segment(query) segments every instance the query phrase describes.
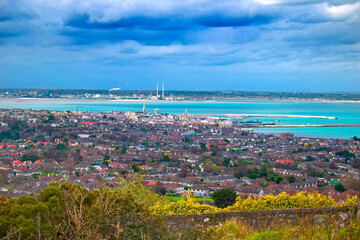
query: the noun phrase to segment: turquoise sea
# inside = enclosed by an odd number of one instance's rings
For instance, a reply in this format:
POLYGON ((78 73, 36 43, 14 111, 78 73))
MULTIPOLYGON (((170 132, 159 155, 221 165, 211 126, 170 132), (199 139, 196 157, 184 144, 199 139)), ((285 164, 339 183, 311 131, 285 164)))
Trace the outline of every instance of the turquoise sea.
MULTIPOLYGON (((145 103, 147 112, 152 112, 156 109, 163 113, 174 113, 179 114, 184 113, 185 109, 190 114, 265 114, 329 116, 337 117, 339 119, 316 119, 294 118, 252 118, 261 120, 265 122, 273 122, 287 124, 360 124, 360 103, 309 102, 275 101, 267 101, 263 100, 255 101, 233 101, 229 102, 225 101, 193 102, 181 101, 177 102, 161 101, 127 101, 105 100, 89 100, 55 99, 12 99, 0 98, 0 108, 6 108, 10 109, 15 108, 40 110, 45 109, 63 111, 77 111, 75 110, 84 111, 105 112, 114 110, 124 112, 131 111, 141 111, 145 103)), ((298 136, 314 137, 337 138, 349 138, 355 136, 360 136, 360 127, 321 127, 317 128, 288 128, 266 129, 254 129, 254 131, 266 133, 278 134, 282 132, 291 132, 298 136)))

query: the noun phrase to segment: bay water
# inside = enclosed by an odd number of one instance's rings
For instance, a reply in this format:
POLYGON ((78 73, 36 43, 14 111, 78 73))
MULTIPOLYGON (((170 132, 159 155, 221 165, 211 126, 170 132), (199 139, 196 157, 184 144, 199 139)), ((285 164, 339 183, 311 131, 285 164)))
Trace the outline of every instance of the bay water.
MULTIPOLYGON (((5 98, 0 98, 0 108, 12 109, 16 108, 23 109, 69 111, 89 111, 98 112, 119 111, 123 112, 132 111, 142 111, 144 103, 147 112, 151 113, 156 109, 162 113, 183 114, 187 108, 188 114, 266 114, 293 115, 320 116, 326 116, 337 117, 337 119, 284 118, 264 117, 248 118, 248 120, 254 120, 258 119, 264 122, 274 122, 277 124, 360 124, 360 103, 348 102, 322 102, 292 101, 271 101, 261 100, 225 101, 221 100, 217 101, 133 101, 78 99, 37 99, 31 98, 27 99, 5 98)), ((254 131, 266 133, 277 134, 284 132, 291 132, 298 136, 332 138, 343 138, 347 139, 356 136, 360 137, 360 127, 314 127, 309 128, 285 128, 263 129, 254 129, 254 131)))

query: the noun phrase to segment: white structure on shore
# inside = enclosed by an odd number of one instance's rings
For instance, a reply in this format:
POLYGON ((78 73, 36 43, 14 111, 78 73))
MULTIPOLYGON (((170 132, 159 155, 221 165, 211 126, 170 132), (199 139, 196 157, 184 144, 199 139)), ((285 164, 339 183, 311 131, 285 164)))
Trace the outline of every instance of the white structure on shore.
POLYGON ((156 94, 156 98, 159 98, 158 89, 158 81, 157 83, 157 87, 156 94))
POLYGON ((162 93, 160 97, 159 92, 159 85, 157 81, 156 96, 152 96, 151 99, 153 100, 157 100, 162 99, 160 100, 165 100, 164 86, 164 82, 162 82, 162 93))
POLYGON ((162 88, 162 100, 165 100, 164 89, 164 83, 163 81, 162 88))
POLYGON ((111 93, 111 91, 118 91, 121 89, 119 88, 113 88, 109 90, 109 98, 112 98, 111 93))

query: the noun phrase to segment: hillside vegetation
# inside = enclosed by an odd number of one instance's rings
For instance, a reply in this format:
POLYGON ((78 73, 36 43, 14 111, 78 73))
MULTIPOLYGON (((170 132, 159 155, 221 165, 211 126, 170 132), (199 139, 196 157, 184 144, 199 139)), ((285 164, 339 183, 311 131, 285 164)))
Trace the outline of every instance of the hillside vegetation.
POLYGON ((260 229, 254 229, 250 226, 243 223, 230 220, 218 226, 210 227, 206 229, 197 229, 193 228, 187 229, 181 233, 180 237, 173 239, 186 240, 198 240, 202 239, 211 240, 265 240, 263 239, 272 240, 287 240, 291 239, 306 240, 355 240, 360 239, 360 223, 356 221, 352 221, 349 225, 343 226, 327 218, 327 223, 322 226, 312 225, 305 222, 300 222, 298 226, 293 226, 277 227, 276 225, 272 227, 260 229))
MULTIPOLYGON (((249 198, 245 199, 238 197, 234 205, 223 209, 205 204, 201 204, 193 198, 188 198, 175 202, 159 196, 143 186, 140 179, 136 178, 132 181, 122 182, 120 187, 114 188, 105 187, 94 190, 88 190, 78 185, 66 183, 61 184, 57 183, 51 184, 36 197, 32 196, 23 196, 16 199, 0 196, 0 237, 6 239, 179 239, 179 236, 169 232, 162 222, 161 215, 168 214, 183 214, 224 211, 269 209, 338 206, 355 205, 357 198, 349 198, 346 202, 339 204, 329 197, 314 193, 309 194, 301 193, 291 196, 284 193, 277 196, 269 195, 253 199, 249 198)), ((234 222, 230 222, 215 228, 200 231, 194 230, 189 231, 189 239, 239 239, 241 230, 244 226, 234 222), (222 236, 226 238, 214 238, 214 236, 222 236), (223 230, 226 234, 222 234, 223 230)), ((249 230, 248 234, 242 233, 244 238, 260 239, 263 233, 249 230)), ((279 231, 285 236, 295 229, 290 227, 279 231)), ((269 236, 278 236, 274 229, 269 236)), ((183 233, 181 239, 187 234, 183 233)))
POLYGON ((324 207, 330 207, 349 206, 354 205, 357 201, 357 197, 349 197, 344 203, 337 203, 329 196, 322 195, 318 193, 313 193, 299 192, 292 196, 291 196, 284 192, 276 196, 271 194, 253 198, 249 197, 244 199, 240 196, 236 198, 235 204, 224 209, 205 204, 200 204, 193 197, 184 198, 177 202, 161 201, 156 202, 152 208, 154 213, 162 215, 171 214, 207 213, 225 211, 240 211, 259 210, 278 209, 301 208, 324 207))
POLYGON ((30 196, 22 196, 17 199, 1 197, 0 202, 0 237, 7 239, 142 239, 145 237, 149 239, 161 239, 165 230, 160 218, 156 215, 152 213, 151 207, 161 199, 157 195, 146 189, 142 185, 138 180, 130 182, 123 182, 121 186, 113 189, 106 187, 95 190, 88 190, 78 185, 66 183, 62 184, 54 183, 42 191, 37 198, 30 196))

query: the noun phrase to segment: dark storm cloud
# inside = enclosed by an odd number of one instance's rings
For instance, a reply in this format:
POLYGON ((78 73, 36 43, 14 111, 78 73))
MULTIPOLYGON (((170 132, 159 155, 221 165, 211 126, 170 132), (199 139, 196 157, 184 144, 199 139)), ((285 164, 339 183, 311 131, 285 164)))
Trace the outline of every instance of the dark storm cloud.
MULTIPOLYGON (((132 69, 134 73, 133 77, 144 83, 151 80, 151 75, 166 79, 182 79, 186 74, 191 80, 193 75, 214 77, 206 83, 211 87, 217 87, 223 76, 227 76, 235 86, 239 75, 244 79, 255 75, 260 79, 281 75, 291 78, 297 74, 298 79, 317 73, 324 75, 323 79, 335 75, 356 83, 353 77, 359 72, 359 46, 360 2, 353 0, 199 0, 88 0, 84 1, 74 0, 0 0, 0 70, 16 83, 19 79, 17 66, 22 65, 29 69, 34 83, 41 74, 50 75, 58 82, 65 80, 63 67, 68 65, 72 78, 74 71, 80 79, 85 69, 92 69, 92 79, 101 79, 106 75, 110 86, 114 81, 114 75, 119 76, 126 81, 130 81, 127 70, 132 69), (173 74, 163 74, 173 68, 173 74), (210 74, 215 68, 218 76, 210 74)), ((283 85, 290 84, 287 78, 283 85)), ((296 89, 296 85, 288 87, 296 89)), ((98 85, 93 81, 93 87, 98 85)))
POLYGON ((15 0, 6 0, 0 4, 0 22, 11 21, 24 21, 33 19, 37 16, 36 15, 33 10, 20 2, 21 1, 15 0))
POLYGON ((191 44, 197 40, 192 35, 196 33, 210 28, 239 27, 256 26, 270 23, 271 21, 276 20, 274 16, 263 14, 257 14, 253 15, 241 14, 238 16, 227 15, 223 13, 211 13, 197 14, 193 16, 182 16, 177 14, 153 17, 149 16, 137 16, 123 17, 119 19, 106 21, 100 20, 92 20, 90 14, 86 13, 74 14, 64 19, 65 30, 61 34, 72 38, 74 43, 79 44, 88 44, 100 42, 118 42, 128 40, 133 40, 144 44, 165 45, 173 43, 191 44))
POLYGON ((22 35, 18 32, 11 30, 1 30, 0 33, 0 39, 8 38, 13 37, 21 36, 22 35))
POLYGON ((6 21, 4 22, 0 22, 0 38, 4 41, 0 42, 1 44, 6 43, 6 39, 8 39, 10 41, 16 37, 18 38, 19 37, 25 36, 32 32, 33 30, 32 26, 31 24, 27 24, 20 22, 16 22, 6 21))
POLYGON ((238 17, 234 16, 226 16, 219 14, 213 14, 215 15, 204 16, 196 18, 192 21, 194 22, 205 27, 231 27, 252 26, 266 24, 272 21, 276 17, 264 15, 248 16, 242 16, 238 17))
POLYGON ((122 28, 127 29, 138 28, 150 30, 158 30, 165 31, 180 30, 184 30, 190 28, 189 23, 180 19, 172 18, 161 17, 155 18, 156 17, 137 16, 133 16, 113 21, 104 22, 96 21, 91 21, 89 13, 85 13, 81 14, 74 14, 64 20, 64 25, 70 27, 86 29, 100 29, 107 30, 122 28))
POLYGON ((36 18, 36 13, 29 7, 26 4, 22 4, 21 1, 15 0, 6 0, 0 3, 0 44, 5 44, 8 39, 12 39, 16 37, 24 36, 30 32, 28 21, 36 18))
POLYGON ((76 28, 101 29, 133 28, 140 28, 150 30, 160 30, 164 31, 181 30, 187 30, 202 27, 232 27, 245 26, 260 25, 269 23, 274 17, 265 15, 245 16, 229 16, 219 13, 209 14, 205 14, 201 16, 190 17, 172 16, 155 17, 137 16, 133 16, 119 19, 119 20, 105 22, 97 21, 91 21, 89 13, 84 13, 80 14, 74 14, 66 19, 64 21, 64 25, 76 28))

